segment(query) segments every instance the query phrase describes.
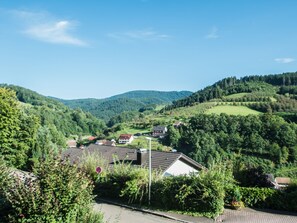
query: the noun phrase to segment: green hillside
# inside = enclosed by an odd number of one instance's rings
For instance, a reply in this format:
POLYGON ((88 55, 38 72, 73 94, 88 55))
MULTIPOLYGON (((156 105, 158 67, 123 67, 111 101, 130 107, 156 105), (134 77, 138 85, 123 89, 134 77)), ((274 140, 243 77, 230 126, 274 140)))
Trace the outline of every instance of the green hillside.
POLYGON ((137 91, 133 91, 117 95, 104 99, 80 99, 70 100, 56 99, 58 100, 67 106, 71 108, 80 108, 84 111, 89 112, 95 116, 108 122, 111 118, 122 113, 123 112, 153 109, 155 109, 157 105, 162 105, 169 104, 173 101, 186 97, 192 94, 192 92, 186 91, 172 91, 168 92, 156 91, 150 91, 141 90, 137 91))
MULTIPOLYGON (((21 126, 17 128, 24 129, 21 138, 28 134, 31 138, 32 142, 30 145, 31 153, 40 154, 66 147, 66 137, 90 134, 96 134, 98 135, 103 132, 106 127, 103 121, 96 118, 90 114, 78 109, 74 110, 53 99, 41 95, 35 92, 25 88, 17 86, 1 84, 0 87, 5 93, 7 89, 11 89, 10 97, 12 101, 17 100, 17 111, 19 115, 17 119, 21 126), (13 94, 15 94, 15 99, 13 98, 13 94), (30 130, 30 134, 26 132, 30 130)), ((1 100, 7 99, 5 97, 1 100)), ((33 157, 33 154, 29 155, 33 157)))
POLYGON ((201 103, 215 99, 222 99, 226 96, 239 93, 244 93, 259 92, 264 96, 269 96, 273 95, 277 93, 283 95, 288 94, 291 98, 296 99, 297 89, 296 87, 297 83, 297 72, 295 73, 287 73, 275 75, 257 76, 248 76, 238 79, 235 77, 229 77, 217 82, 214 84, 196 92, 186 98, 178 100, 173 102, 173 104, 166 107, 166 110, 170 110, 177 107, 183 107, 192 105, 195 103, 201 103))
POLYGON ((167 137, 158 141, 163 144, 162 150, 171 147, 185 153, 195 160, 207 166, 217 162, 229 160, 234 166, 234 171, 237 176, 243 176, 244 171, 254 168, 262 168, 267 173, 273 173, 277 176, 289 176, 296 177, 297 147, 297 125, 293 122, 297 122, 297 94, 296 81, 297 73, 289 73, 287 74, 244 77, 240 79, 232 78, 226 78, 209 87, 199 91, 184 99, 179 100, 159 111, 154 110, 141 113, 127 113, 114 119, 114 134, 118 134, 123 131, 132 133, 139 132, 146 132, 156 125, 164 125, 168 127, 169 133, 167 137), (173 123, 181 121, 185 124, 178 128, 173 128, 173 123))
POLYGON ((220 114, 224 113, 228 115, 245 115, 243 116, 250 115, 256 115, 260 114, 260 112, 253 110, 245 106, 241 106, 223 105, 220 105, 213 107, 209 109, 204 113, 207 114, 220 114))

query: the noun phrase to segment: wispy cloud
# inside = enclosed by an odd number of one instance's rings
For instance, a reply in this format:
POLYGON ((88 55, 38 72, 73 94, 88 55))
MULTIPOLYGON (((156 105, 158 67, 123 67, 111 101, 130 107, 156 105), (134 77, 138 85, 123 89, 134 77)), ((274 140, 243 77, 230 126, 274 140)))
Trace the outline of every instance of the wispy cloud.
POLYGON ((109 33, 108 36, 112 38, 124 41, 131 40, 143 40, 147 41, 154 40, 162 40, 170 38, 170 36, 166 34, 163 34, 159 33, 152 29, 145 29, 143 30, 136 30, 124 32, 116 33, 109 33))
POLYGON ((296 60, 293 58, 275 58, 274 60, 275 62, 285 64, 294 62, 296 60))
POLYGON ((219 38, 218 32, 218 28, 214 26, 210 31, 205 37, 207 39, 215 39, 219 38))
POLYGON ((37 40, 57 44, 65 44, 79 46, 88 46, 87 42, 84 41, 74 36, 70 31, 75 30, 77 25, 75 22, 67 20, 62 20, 54 18, 53 16, 45 12, 38 12, 38 13, 27 11, 19 11, 15 10, 10 12, 16 17, 22 20, 24 27, 25 27, 22 32, 26 35, 37 40))

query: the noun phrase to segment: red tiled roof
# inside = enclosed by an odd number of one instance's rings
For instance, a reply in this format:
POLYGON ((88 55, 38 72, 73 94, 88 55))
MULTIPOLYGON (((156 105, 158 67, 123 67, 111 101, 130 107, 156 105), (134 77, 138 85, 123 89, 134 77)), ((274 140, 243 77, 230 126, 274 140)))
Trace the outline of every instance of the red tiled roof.
POLYGON ((91 137, 87 137, 89 138, 87 139, 91 141, 97 138, 93 136, 89 136, 91 137))
POLYGON ((132 134, 121 134, 119 138, 119 139, 123 139, 122 140, 124 139, 128 140, 127 139, 129 140, 132 136, 132 134))

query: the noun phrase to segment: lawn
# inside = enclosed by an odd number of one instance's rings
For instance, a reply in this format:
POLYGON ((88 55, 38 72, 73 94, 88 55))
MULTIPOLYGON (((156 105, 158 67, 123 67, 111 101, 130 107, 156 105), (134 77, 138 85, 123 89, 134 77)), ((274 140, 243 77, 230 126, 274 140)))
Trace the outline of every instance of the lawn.
POLYGON ((238 93, 236 94, 232 94, 225 97, 226 98, 232 98, 230 99, 235 98, 233 99, 237 98, 241 98, 247 95, 252 94, 250 93, 238 93))
POLYGON ((218 114, 225 113, 229 115, 256 115, 261 114, 260 112, 256 111, 244 106, 240 106, 224 105, 218 105, 220 106, 216 106, 212 108, 211 108, 204 113, 209 114, 218 114))

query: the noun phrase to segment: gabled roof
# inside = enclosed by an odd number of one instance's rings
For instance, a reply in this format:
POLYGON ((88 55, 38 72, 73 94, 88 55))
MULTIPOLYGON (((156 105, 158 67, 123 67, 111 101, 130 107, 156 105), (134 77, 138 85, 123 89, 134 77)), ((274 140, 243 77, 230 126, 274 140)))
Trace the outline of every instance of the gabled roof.
MULTIPOLYGON (((114 164, 114 156, 116 156, 119 161, 131 162, 132 164, 137 165, 137 150, 123 147, 112 147, 100 145, 91 144, 90 146, 83 150, 76 148, 70 148, 63 153, 63 157, 69 157, 70 161, 75 162, 79 162, 80 158, 83 156, 84 152, 88 152, 92 154, 96 153, 108 160, 109 164, 114 164)), ((160 170, 164 173, 176 160, 180 160, 197 170, 200 170, 205 168, 200 164, 185 155, 181 153, 175 152, 168 152, 156 151, 152 150, 152 169, 156 170, 160 170)), ((142 162, 142 166, 147 166, 149 158, 149 151, 143 155, 144 162, 142 162)))
POLYGON ((122 139, 126 140, 129 140, 132 136, 132 134, 122 134, 119 136, 120 137, 118 138, 124 140, 122 139))
POLYGON ((285 185, 289 185, 291 183, 291 179, 287 177, 276 177, 275 180, 277 184, 285 185))
POLYGON ((154 126, 153 129, 153 131, 163 131, 167 130, 167 127, 165 126, 154 126))

